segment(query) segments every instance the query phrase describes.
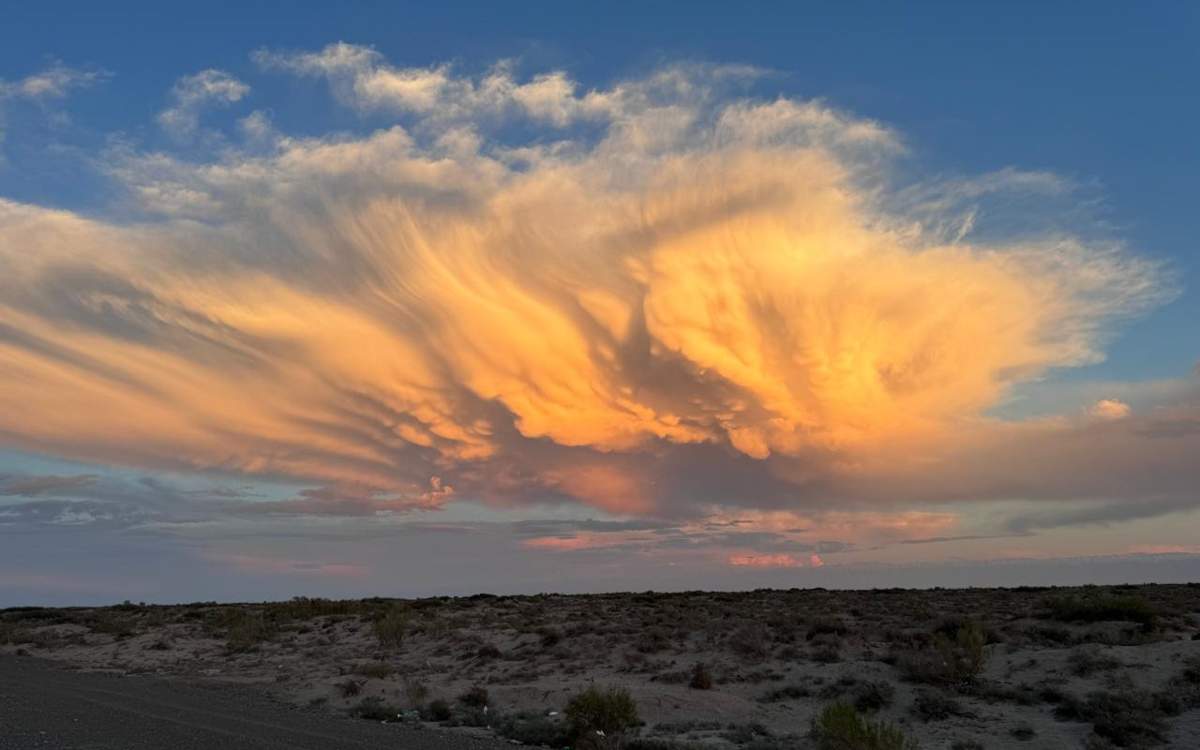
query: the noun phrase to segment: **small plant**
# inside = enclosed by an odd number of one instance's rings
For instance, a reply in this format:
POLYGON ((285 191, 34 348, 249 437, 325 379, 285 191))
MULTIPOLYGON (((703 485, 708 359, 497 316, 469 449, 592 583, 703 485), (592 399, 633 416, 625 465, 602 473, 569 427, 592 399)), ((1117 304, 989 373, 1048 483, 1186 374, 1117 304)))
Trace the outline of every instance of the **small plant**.
POLYGON ((770 647, 769 636, 765 627, 758 623, 748 623, 731 634, 729 641, 729 647, 736 654, 748 661, 761 661, 769 655, 770 647))
POLYGON ((444 699, 435 699, 429 703, 423 715, 430 720, 439 722, 448 721, 452 715, 451 706, 444 699))
POLYGON ((808 687, 801 685, 788 685, 772 691, 762 696, 759 700, 760 702, 771 703, 804 698, 811 696, 811 691, 808 687))
POLYGON ((259 644, 270 639, 276 635, 277 629, 274 622, 268 619, 263 612, 235 610, 228 620, 226 649, 231 653, 241 653, 256 650, 259 644))
POLYGON ((381 697, 374 696, 364 698, 350 710, 350 715, 357 718, 378 721, 389 721, 397 719, 400 715, 399 709, 384 703, 381 697))
POLYGON ((958 716, 965 716, 969 714, 956 699, 928 689, 917 691, 911 710, 911 714, 925 722, 943 720, 958 716))
MULTIPOLYGON (((92 616, 87 625, 94 632, 111 635, 115 640, 121 640, 134 636, 136 632, 132 618, 124 614, 115 614, 111 612, 102 612, 92 616)), ((138 605, 131 605, 132 609, 136 612, 138 605)), ((122 605, 115 605, 113 609, 118 609, 122 605)), ((127 609, 118 612, 127 612, 132 611, 127 609)))
POLYGON ((6 623, 0 622, 0 645, 28 643, 33 640, 32 632, 28 629, 11 623, 6 623))
POLYGON ((557 629, 549 627, 542 627, 537 632, 540 637, 540 642, 543 648, 551 648, 558 644, 562 638, 562 633, 557 629))
POLYGON ((474 686, 457 697, 458 702, 465 706, 473 708, 482 708, 489 705, 489 694, 487 690, 480 686, 474 686))
POLYGON ((572 743, 567 725, 557 718, 529 713, 506 715, 495 728, 498 735, 525 745, 559 748, 567 747, 572 743))
POLYGON ((1178 701, 1181 711, 1200 708, 1200 657, 1194 655, 1185 661, 1185 667, 1182 672, 1172 678, 1168 682, 1166 691, 1178 701))
POLYGON ((839 619, 821 619, 812 624, 806 634, 806 640, 810 641, 819 636, 826 635, 843 636, 847 634, 848 630, 845 624, 839 619))
POLYGON ((898 728, 886 722, 866 720, 850 703, 838 702, 825 707, 813 721, 812 736, 816 741, 819 750, 916 750, 918 746, 915 740, 909 738, 898 728))
POLYGON ((476 657, 482 660, 493 659, 499 658, 501 654, 500 650, 493 644, 484 644, 477 649, 476 653, 476 657))
POLYGON ((967 622, 957 628, 953 640, 943 633, 935 634, 930 648, 911 652, 900 659, 900 666, 910 680, 935 684, 961 684, 973 682, 983 671, 987 661, 986 638, 981 627, 973 622, 967 622))
POLYGON ((564 711, 570 728, 570 733, 579 748, 619 748, 623 743, 625 734, 640 723, 635 701, 627 689, 618 687, 602 688, 592 686, 571 699, 564 711))
POLYGON ((1110 692, 1094 692, 1084 701, 1074 698, 1066 698, 1055 709, 1055 717, 1060 720, 1091 722, 1096 736, 1117 747, 1128 748, 1142 748, 1164 743, 1166 739, 1163 706, 1158 696, 1132 691, 1118 693, 1110 692))
POLYGON ((348 679, 335 684, 335 688, 342 698, 347 698, 356 696, 361 693, 362 683, 352 679, 348 679))
POLYGON ((705 664, 701 663, 697 663, 693 668, 689 685, 690 688, 700 690, 710 690, 713 685, 713 681, 712 676, 705 664))
POLYGON ((1073 675, 1080 677, 1087 677, 1098 671, 1112 671, 1123 666, 1122 662, 1104 652, 1100 648, 1084 646, 1076 649, 1070 653, 1067 659, 1067 665, 1073 675))
POLYGON ((353 669, 353 673, 366 677, 376 679, 384 679, 393 674, 395 670, 393 666, 385 662, 369 662, 362 664, 357 664, 353 669))
POLYGON ((841 661, 841 654, 835 644, 823 644, 811 651, 810 657, 814 662, 822 664, 829 664, 841 661))
POLYGON ((722 738, 738 746, 746 746, 762 738, 769 738, 772 734, 765 726, 759 723, 748 723, 744 724, 730 724, 727 729, 719 734, 722 738))
POLYGON ((859 711, 866 712, 877 711, 892 704, 895 688, 889 682, 879 681, 868 681, 856 685, 852 691, 854 707, 859 711))
POLYGON ((425 683, 407 676, 404 681, 404 686, 406 698, 411 706, 418 707, 426 700, 429 694, 429 690, 425 683))

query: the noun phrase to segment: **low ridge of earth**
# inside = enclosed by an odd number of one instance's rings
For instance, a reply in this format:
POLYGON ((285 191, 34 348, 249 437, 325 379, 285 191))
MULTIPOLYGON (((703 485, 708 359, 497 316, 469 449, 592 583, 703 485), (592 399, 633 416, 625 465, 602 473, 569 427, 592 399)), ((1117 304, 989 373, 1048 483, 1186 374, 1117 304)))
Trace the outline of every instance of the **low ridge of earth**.
POLYGON ((835 591, 793 590, 348 600, 297 599, 280 603, 149 605, 127 603, 105 608, 15 608, 0 611, 0 675, 0 748, 281 747, 482 748, 497 742, 659 750, 774 750, 834 747, 835 718, 904 744, 859 744, 846 747, 951 749, 1200 748, 1200 584, 1059 588, 835 591), (573 697, 592 686, 627 694, 636 705, 636 718, 605 736, 583 736, 567 709, 573 697), (137 740, 127 732, 178 732, 192 726, 207 742, 137 740), (212 738, 242 734, 246 744, 212 738), (79 671, 48 669, 44 659, 79 671))

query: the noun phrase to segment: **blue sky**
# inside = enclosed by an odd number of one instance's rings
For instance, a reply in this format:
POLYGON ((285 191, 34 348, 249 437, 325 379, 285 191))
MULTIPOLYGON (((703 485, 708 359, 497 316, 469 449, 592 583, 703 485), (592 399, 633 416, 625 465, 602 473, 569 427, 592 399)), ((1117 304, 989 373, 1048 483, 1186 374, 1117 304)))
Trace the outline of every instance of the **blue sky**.
MULTIPOLYGON (((411 564, 416 530, 441 529, 458 560, 482 537, 491 557, 476 562, 507 574, 469 580, 506 590, 546 587, 566 554, 592 555, 619 573, 581 576, 565 588, 612 588, 633 574, 688 588, 737 574, 730 586, 794 581, 795 574, 871 582, 852 567, 1043 559, 1055 549, 1083 558, 1129 554, 1190 555, 1197 520, 1188 461, 1200 392, 1200 250, 1197 245, 1199 12, 1192 3, 831 5, 679 3, 578 7, 549 4, 210 3, 185 6, 43 2, 8 11, 0 31, 0 193, 14 218, 0 224, 0 266, 35 292, 0 285, 0 352, 28 382, 49 345, 101 361, 127 383, 192 383, 212 395, 238 379, 189 338, 203 319, 208 343, 264 323, 316 304, 351 328, 307 344, 291 371, 378 387, 336 342, 380 333, 363 321, 423 320, 380 347, 425 353, 434 320, 467 319, 468 301, 433 301, 439 286, 398 303, 390 278, 365 238, 390 235, 362 205, 335 206, 344 192, 374 197, 443 227, 442 211, 371 171, 381 158, 410 159, 410 149, 379 134, 412 139, 423 158, 474 176, 420 189, 499 205, 542 200, 504 186, 571 166, 596 179, 628 168, 641 193, 610 186, 604 207, 655 193, 656 145, 632 168, 609 155, 619 124, 634 122, 652 136, 668 124, 615 101, 629 91, 706 123, 757 105, 737 137, 752 156, 779 101, 807 130, 786 136, 794 173, 767 160, 723 179, 779 180, 804 195, 835 183, 873 215, 846 219, 856 232, 921 223, 924 244, 943 234, 969 247, 969 261, 913 270, 913 288, 947 294, 1009 268, 987 264, 1018 245, 1034 248, 1004 309, 1033 304, 1042 326, 1018 341, 995 329, 996 358, 978 354, 980 377, 1004 386, 978 392, 976 380, 947 381, 945 408, 917 399, 866 406, 830 396, 813 417, 732 426, 713 404, 683 419, 665 391, 618 412, 659 411, 650 427, 582 407, 558 423, 562 404, 529 406, 551 386, 439 355, 409 385, 456 394, 431 405, 396 392, 388 427, 432 408, 455 425, 434 425, 403 449, 381 448, 341 402, 312 404, 310 455, 275 440, 282 414, 176 392, 154 401, 149 385, 130 386, 84 428, 37 405, 0 423, 0 522, 10 544, 0 551, 0 603, 66 598, 98 584, 71 580, 80 565, 105 578, 106 592, 170 598, 131 583, 147 559, 179 559, 173 589, 221 599, 223 575, 251 571, 263 581, 229 596, 372 590, 394 565, 411 564), (560 72, 574 87, 563 122, 521 98, 459 110, 458 91, 480 92, 501 60, 514 87, 560 72), (1053 458, 1016 484, 980 469, 938 469, 914 480, 897 439, 961 466, 1023 465, 1018 444, 1054 440, 1053 458), (399 312, 351 309, 343 297, 356 261, 399 312), (291 165, 329 158, 330 144, 364 149, 360 167, 298 177, 291 165), (311 195, 277 194, 238 181, 259 168, 284 181, 329 180, 311 195), (474 192, 513 148, 548 149, 503 177, 486 200, 474 192), (433 103, 395 95, 414 70, 446 77, 433 103), (282 301, 268 313, 245 291, 264 270, 282 301), (50 97, 20 86, 56 69, 71 81, 50 97), (278 217, 317 206, 329 216, 302 231, 278 217), (673 71, 698 101, 654 88, 662 71, 673 71), (56 538, 79 556, 45 561, 37 552, 56 538), (347 251, 322 272, 318 236, 347 251), (850 535, 846 513, 862 513, 870 534, 850 535), (227 272, 220 295, 193 285, 227 272), (981 420, 991 425, 952 440, 944 435, 981 420), (63 229, 56 208, 91 224, 63 229), (749 530, 743 539, 723 536, 722 523, 749 530), (112 259, 142 242, 148 255, 112 259), (878 430, 912 418, 912 432, 878 430), (684 553, 651 553, 662 539, 684 553), (974 452, 946 459, 949 443, 974 452), (836 167, 805 161, 814 150, 836 167), (120 408, 142 415, 126 426, 120 408)), ((780 369, 773 383, 737 379, 678 329, 652 320, 647 335, 761 400, 746 415, 776 408, 777 391, 814 374, 780 369)), ((514 262, 502 246, 490 260, 536 298, 574 271, 532 251, 514 262)), ((707 384, 673 382, 679 373, 607 371, 592 374, 621 393, 695 389, 692 404, 714 397, 707 384)), ((49 402, 89 404, 113 392, 58 371, 41 392, 49 402)), ((712 144, 694 133, 664 149, 699 171, 712 144)), ((629 278, 590 297, 569 286, 591 314, 628 292, 629 278)), ((673 286, 637 305, 651 318, 672 314, 673 286)), ((698 273, 666 248, 643 259, 653 267, 698 273)), ((513 301, 514 319, 554 334, 562 320, 525 318, 513 301)), ((949 355, 953 340, 903 360, 949 355)), ((303 402, 315 385, 279 386, 303 402)), ((277 357, 293 329, 257 357, 277 357)), ((455 588, 452 574, 421 591, 455 588)), ((457 252, 433 244, 438 263, 457 252)), ((529 342, 511 340, 514 362, 529 342)))

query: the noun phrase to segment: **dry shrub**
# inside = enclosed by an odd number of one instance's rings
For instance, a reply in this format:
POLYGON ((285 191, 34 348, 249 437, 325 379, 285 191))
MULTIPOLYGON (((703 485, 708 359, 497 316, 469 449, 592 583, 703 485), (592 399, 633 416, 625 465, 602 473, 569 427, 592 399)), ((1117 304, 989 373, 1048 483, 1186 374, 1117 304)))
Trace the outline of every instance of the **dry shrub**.
POLYGON ((373 622, 374 631, 381 647, 391 649, 399 648, 402 644, 408 628, 410 617, 406 608, 401 605, 393 605, 387 612, 373 622))
POLYGON ((907 678, 916 682, 947 685, 970 683, 982 673, 987 661, 986 640, 982 627, 973 622, 967 622, 958 628, 953 639, 942 633, 937 633, 928 647, 911 651, 898 659, 899 665, 907 678))

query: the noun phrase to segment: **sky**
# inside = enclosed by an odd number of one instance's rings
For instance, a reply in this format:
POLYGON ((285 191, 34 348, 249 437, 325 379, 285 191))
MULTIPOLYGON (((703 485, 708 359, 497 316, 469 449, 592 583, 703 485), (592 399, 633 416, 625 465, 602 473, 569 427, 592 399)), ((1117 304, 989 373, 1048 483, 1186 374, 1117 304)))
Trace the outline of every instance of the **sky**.
POLYGON ((1196 248, 1198 11, 1192 3, 1003 4, 835 5, 678 3, 594 5, 208 3, 186 6, 46 2, 7 11, 0 29, 0 605, 570 591, 1066 584, 1200 580, 1200 250, 1196 248))

